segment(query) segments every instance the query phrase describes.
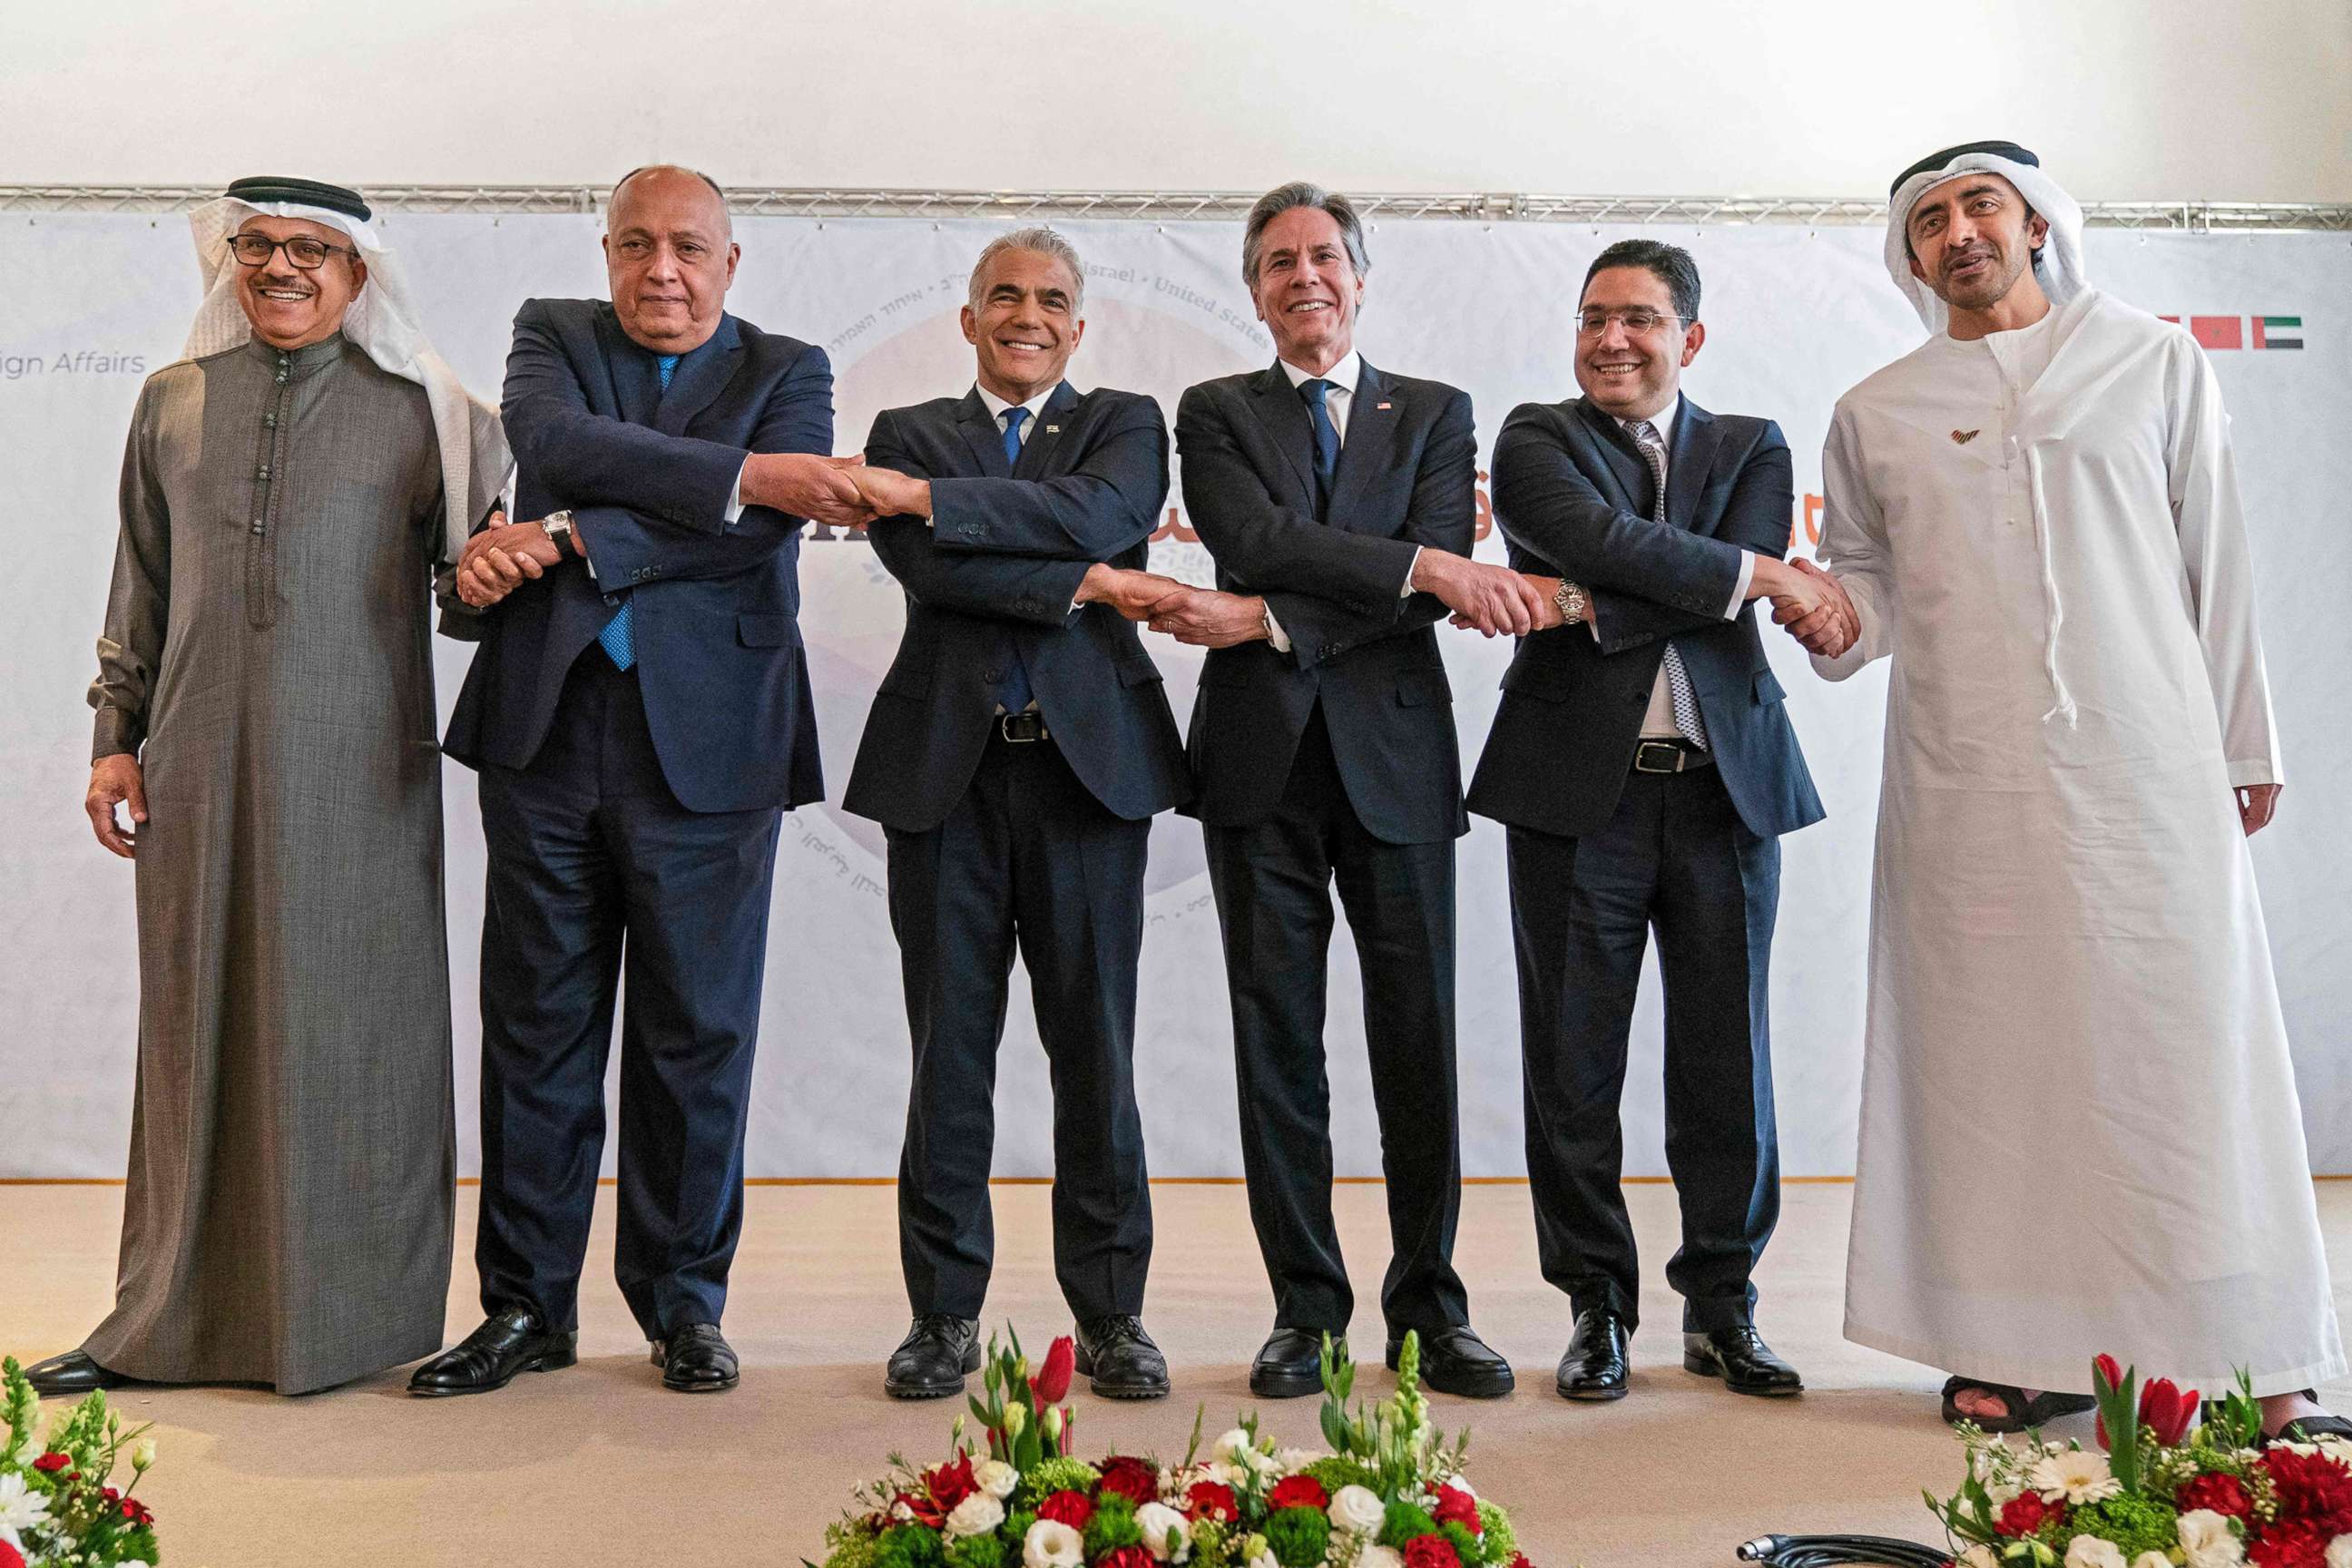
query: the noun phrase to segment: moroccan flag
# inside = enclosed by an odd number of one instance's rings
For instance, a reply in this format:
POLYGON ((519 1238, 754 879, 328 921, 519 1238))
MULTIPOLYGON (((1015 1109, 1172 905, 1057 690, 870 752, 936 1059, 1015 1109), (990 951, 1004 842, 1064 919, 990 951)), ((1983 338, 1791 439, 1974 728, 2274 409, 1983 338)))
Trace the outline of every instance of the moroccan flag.
POLYGON ((2236 316, 2191 316, 2188 322, 2190 332, 2199 344, 2209 351, 2237 350, 2243 348, 2243 319, 2236 316))
POLYGON ((2252 318, 2252 349, 2299 350, 2303 348, 2302 321, 2299 316, 2267 316, 2252 318))

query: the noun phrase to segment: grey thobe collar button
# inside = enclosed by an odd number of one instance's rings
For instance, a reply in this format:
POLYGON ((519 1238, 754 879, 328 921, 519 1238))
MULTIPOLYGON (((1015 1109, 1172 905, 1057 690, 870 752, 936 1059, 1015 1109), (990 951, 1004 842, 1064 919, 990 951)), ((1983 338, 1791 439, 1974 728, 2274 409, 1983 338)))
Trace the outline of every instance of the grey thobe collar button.
POLYGON ((257 471, 257 478, 266 481, 270 476, 270 468, 267 465, 262 465, 257 471))
POLYGON ((287 372, 281 369, 275 378, 276 384, 284 385, 288 380, 287 372))
POLYGON ((273 427, 277 422, 277 415, 273 412, 264 414, 264 423, 266 426, 273 427))
POLYGON ((257 535, 264 532, 264 525, 262 520, 258 518, 251 520, 250 531, 257 535))

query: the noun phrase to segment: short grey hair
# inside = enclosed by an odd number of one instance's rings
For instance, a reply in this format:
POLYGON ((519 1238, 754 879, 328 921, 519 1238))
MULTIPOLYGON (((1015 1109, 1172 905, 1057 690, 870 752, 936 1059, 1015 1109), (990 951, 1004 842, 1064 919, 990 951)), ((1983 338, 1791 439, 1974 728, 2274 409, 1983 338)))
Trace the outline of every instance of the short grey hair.
POLYGON ((989 240, 973 264, 968 288, 968 305, 976 314, 982 307, 984 281, 989 264, 997 255, 1009 250, 1024 250, 1045 255, 1064 264, 1074 279, 1071 311, 1074 318, 1083 316, 1086 274, 1083 262, 1074 246, 1055 230, 1046 226, 1031 226, 1012 231, 989 240))
POLYGON ((1266 193, 1253 206, 1245 223, 1243 249, 1243 274, 1246 287, 1255 292, 1260 266, 1264 231, 1278 215, 1290 209, 1309 206, 1319 208, 1335 220, 1354 272, 1360 278, 1368 274, 1370 266, 1360 218, 1349 198, 1309 182, 1300 181, 1286 184, 1266 193))

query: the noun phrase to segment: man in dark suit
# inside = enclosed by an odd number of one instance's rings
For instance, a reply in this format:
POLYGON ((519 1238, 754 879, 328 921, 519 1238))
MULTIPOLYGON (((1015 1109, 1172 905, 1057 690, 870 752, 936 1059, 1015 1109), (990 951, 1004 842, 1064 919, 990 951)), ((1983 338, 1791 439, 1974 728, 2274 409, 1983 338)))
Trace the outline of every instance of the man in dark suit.
POLYGON ((1420 1332, 1423 1379, 1434 1389, 1477 1397, 1508 1393, 1512 1370, 1469 1330, 1465 1290, 1450 1260, 1460 1201, 1454 1059, 1454 838, 1465 830, 1450 689, 1431 626, 1452 607, 1491 633, 1527 630, 1541 599, 1517 574, 1473 562, 1475 440, 1470 398, 1453 387, 1378 371, 1355 353, 1352 331, 1368 268, 1360 220, 1347 199, 1302 182, 1267 194, 1245 224, 1243 275, 1277 346, 1276 365, 1191 387, 1179 405, 1178 441, 1189 520, 1216 560, 1219 590, 1186 592, 1153 606, 1152 626, 1209 647, 1188 742, 1223 941, 1234 1029, 1244 1165, 1254 1224, 1276 1295, 1276 1328, 1252 1366, 1251 1389, 1264 1398, 1317 1393, 1319 1340, 1345 1337, 1354 1307, 1329 1205, 1332 1164, 1323 1038, 1334 881, 1357 941, 1394 1251, 1381 1293, 1391 1367, 1407 1330, 1420 1332))
POLYGON ((739 1363, 718 1327, 742 1214, 742 1143, 761 986, 772 873, 781 810, 821 795, 816 731, 797 623, 797 534, 805 515, 864 515, 855 490, 831 458, 831 372, 822 351, 724 313, 738 256, 723 196, 704 175, 660 166, 631 174, 613 192, 604 242, 612 300, 528 300, 518 315, 501 413, 520 465, 516 515, 537 520, 478 532, 461 567, 461 592, 478 605, 499 597, 448 728, 446 752, 478 770, 489 868, 482 956, 481 1196, 477 1256, 487 1321, 461 1344, 419 1367, 410 1386, 425 1395, 478 1393, 573 1360, 579 1289, 605 1123, 603 1087, 618 981, 625 975, 616 1277, 670 1388, 694 1393, 734 1387, 739 1363))
POLYGON ((979 1363, 978 1323, 993 1258, 989 1191, 995 1068, 1015 946, 1027 966, 1054 1090, 1055 1272, 1076 1322, 1076 1365, 1098 1395, 1144 1399, 1168 1392, 1167 1364, 1140 1321, 1153 1232, 1132 1058, 1150 819, 1187 794, 1182 750, 1159 673, 1129 619, 1179 584, 1141 571, 1169 483, 1166 426, 1152 398, 1104 388, 1080 394, 1063 376, 1083 334, 1084 267, 1066 238, 1034 227, 992 239, 974 266, 961 324, 978 358, 972 390, 877 416, 856 480, 874 509, 873 546, 907 591, 906 633, 873 705, 843 805, 886 826, 892 924, 899 942, 914 1059, 898 1189, 901 1258, 914 1322, 886 1366, 886 1391, 903 1399, 953 1395, 979 1363))
POLYGON ((1468 797, 1470 809, 1506 823, 1521 1007, 1527 1146, 1543 1273, 1571 1298, 1577 1324, 1556 1385, 1570 1400, 1622 1398, 1640 1291, 1633 1235, 1622 1194, 1619 1103, 1638 978, 1650 930, 1656 931, 1665 991, 1666 1152, 1682 1210, 1683 1244, 1665 1273, 1685 1301, 1685 1365, 1749 1394, 1797 1394, 1800 1376, 1757 1336, 1750 1274, 1778 1217, 1778 1169, 1767 1026, 1769 959, 1778 898, 1779 836, 1823 816, 1747 604, 1762 595, 1798 614, 1825 601, 1824 588, 1782 561, 1791 521, 1791 459, 1780 430, 1769 420, 1709 414, 1679 395, 1679 374, 1703 345, 1696 265, 1677 247, 1642 239, 1612 246, 1591 267, 1580 302, 1575 365, 1582 398, 1515 409, 1499 436, 1494 461, 1495 505, 1512 558, 1546 599, 1542 627, 1521 642, 1468 797))

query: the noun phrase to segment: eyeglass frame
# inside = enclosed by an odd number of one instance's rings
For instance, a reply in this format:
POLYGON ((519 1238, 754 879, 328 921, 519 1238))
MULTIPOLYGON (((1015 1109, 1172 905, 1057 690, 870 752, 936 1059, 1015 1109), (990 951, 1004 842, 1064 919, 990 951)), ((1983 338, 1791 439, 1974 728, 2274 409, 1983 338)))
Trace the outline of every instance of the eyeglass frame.
POLYGON ((299 270, 319 270, 324 267, 328 255, 343 255, 358 260, 362 253, 355 247, 334 245, 306 235, 298 235, 274 239, 265 235, 240 233, 227 237, 224 242, 233 260, 239 266, 257 269, 267 266, 275 253, 283 249, 289 266, 299 270), (318 262, 306 265, 297 258, 291 247, 298 243, 316 245, 324 251, 318 262), (247 261, 239 247, 241 241, 266 241, 270 248, 257 259, 247 261))
POLYGON ((1587 310, 1580 310, 1572 317, 1580 335, 1597 336, 1605 331, 1612 320, 1630 333, 1655 331, 1655 327, 1633 328, 1623 318, 1636 310, 1656 317, 1660 322, 1677 321, 1687 327, 1696 324, 1696 318, 1685 317, 1676 312, 1654 310, 1644 306, 1617 311, 1602 310, 1603 321, 1599 328, 1587 328, 1582 321, 1587 310))

